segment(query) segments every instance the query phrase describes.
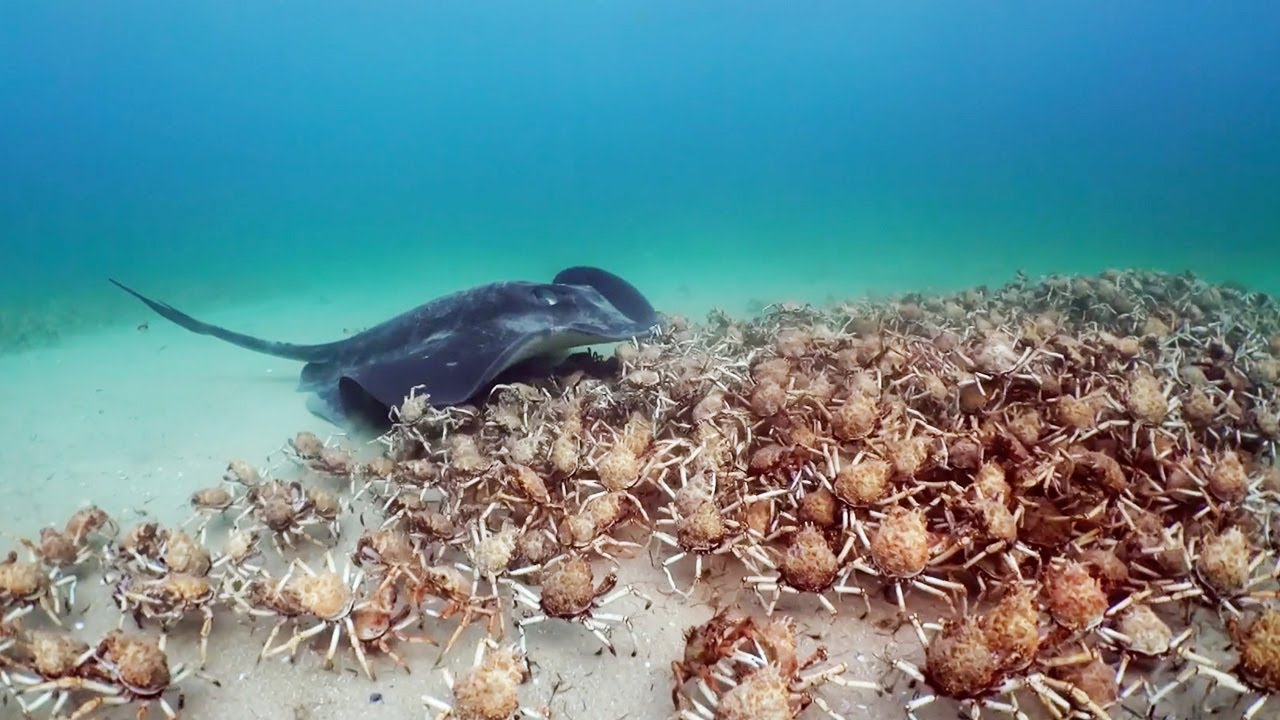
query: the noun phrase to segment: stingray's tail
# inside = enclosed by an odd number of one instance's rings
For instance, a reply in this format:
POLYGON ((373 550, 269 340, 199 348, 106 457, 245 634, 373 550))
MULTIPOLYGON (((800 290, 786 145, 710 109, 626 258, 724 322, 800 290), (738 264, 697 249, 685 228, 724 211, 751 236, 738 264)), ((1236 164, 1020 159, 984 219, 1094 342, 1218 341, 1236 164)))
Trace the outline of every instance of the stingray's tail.
POLYGON ((271 341, 257 338, 232 331, 200 321, 180 311, 168 304, 151 299, 109 277, 110 282, 141 301, 161 316, 188 330, 199 334, 211 336, 250 350, 278 357, 300 361, 312 362, 330 359, 342 342, 311 345, 303 345, 271 341))

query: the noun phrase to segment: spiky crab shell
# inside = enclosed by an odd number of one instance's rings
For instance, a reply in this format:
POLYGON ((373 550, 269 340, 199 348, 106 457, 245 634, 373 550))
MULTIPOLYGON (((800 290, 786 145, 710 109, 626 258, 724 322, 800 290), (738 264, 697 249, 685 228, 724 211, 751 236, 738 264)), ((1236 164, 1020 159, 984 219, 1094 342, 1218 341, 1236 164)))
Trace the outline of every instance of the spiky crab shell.
POLYGON ((473 554, 477 570, 484 575, 496 574, 506 571, 514 560, 518 536, 518 530, 514 528, 507 528, 480 541, 473 554))
POLYGON ((682 548, 693 551, 708 552, 724 541, 728 531, 719 507, 713 500, 704 500, 694 512, 686 517, 680 518, 676 525, 678 542, 682 548))
POLYGON ((211 567, 211 561, 209 552, 193 538, 181 530, 169 530, 164 539, 164 561, 166 566, 170 571, 203 576, 208 573, 211 567))
POLYGON ((49 587, 49 579, 37 563, 17 560, 12 554, 7 562, 0 562, 0 596, 6 595, 21 600, 25 600, 37 597, 49 587))
POLYGON ((169 575, 162 579, 156 589, 157 595, 164 598, 172 604, 186 604, 191 605, 200 604, 212 600, 215 594, 214 588, 207 579, 201 576, 174 573, 169 575))
POLYGON ((302 606, 310 613, 323 620, 336 620, 347 614, 353 605, 354 598, 350 589, 341 576, 332 572, 325 572, 314 575, 307 575, 295 578, 292 582, 302 606))
POLYGON ((76 667, 76 661, 90 648, 87 644, 76 638, 62 633, 39 631, 30 633, 28 643, 33 660, 34 667, 41 676, 48 679, 55 679, 72 674, 76 667))
POLYGON ((1001 668, 1008 670, 1020 669, 1037 656, 1040 644, 1039 621, 1039 610, 1033 589, 1021 585, 1004 596, 997 605, 982 617, 981 626, 986 638, 986 644, 1000 659, 1001 668))
POLYGON ((829 528, 835 525, 839 518, 840 506, 834 494, 824 488, 820 488, 814 491, 806 493, 799 503, 798 513, 800 521, 811 523, 820 528, 829 528))
POLYGON ((613 491, 625 490, 635 485, 639 478, 641 467, 641 462, 631 447, 623 442, 619 442, 609 449, 597 463, 595 468, 602 485, 608 490, 613 491))
POLYGON ((1059 624, 1070 630, 1080 630, 1091 626, 1101 621, 1108 607, 1107 597, 1099 581, 1091 575, 1086 565, 1076 561, 1067 561, 1050 566, 1046 571, 1044 585, 1047 607, 1050 613, 1059 624))
POLYGON ((549 574, 542 585, 541 607, 549 616, 566 618, 578 616, 589 611, 595 596, 593 573, 589 561, 579 556, 575 556, 564 561, 549 574))
POLYGON ((1229 626, 1233 637, 1233 641, 1240 655, 1239 671, 1250 683, 1267 693, 1280 693, 1280 612, 1270 607, 1247 624, 1234 623, 1229 626))
POLYGON ((986 693, 994 686, 998 678, 1000 666, 995 653, 988 643, 987 636, 976 617, 966 617, 947 622, 939 633, 933 637, 926 648, 924 673, 930 685, 941 695, 958 699, 976 697, 986 693))
POLYGON ((886 575, 893 578, 913 578, 924 570, 930 557, 929 536, 923 512, 919 508, 909 509, 894 506, 886 515, 870 539, 870 550, 877 567, 886 575))
POLYGON ((1232 526, 1223 532, 1207 539, 1197 557, 1195 563, 1195 569, 1200 578, 1216 592, 1233 595, 1243 590, 1248 580, 1251 550, 1248 539, 1238 527, 1232 526))
POLYGON ((877 458, 868 458, 842 466, 837 474, 833 484, 834 493, 844 503, 853 507, 866 507, 872 505, 887 495, 890 483, 891 467, 888 463, 877 458))
POLYGON ((721 697, 717 707, 717 720, 792 720, 794 716, 791 705, 791 698, 787 680, 776 666, 768 665, 753 671, 721 697))
POLYGON ((154 642, 147 638, 127 634, 118 630, 113 630, 104 638, 99 647, 99 656, 109 664, 122 685, 132 693, 141 697, 154 696, 164 691, 170 684, 171 676, 166 655, 154 642))
POLYGON ((785 582, 795 589, 806 592, 823 592, 833 584, 839 570, 839 562, 821 531, 812 526, 806 526, 793 535, 783 557, 780 570, 785 582))

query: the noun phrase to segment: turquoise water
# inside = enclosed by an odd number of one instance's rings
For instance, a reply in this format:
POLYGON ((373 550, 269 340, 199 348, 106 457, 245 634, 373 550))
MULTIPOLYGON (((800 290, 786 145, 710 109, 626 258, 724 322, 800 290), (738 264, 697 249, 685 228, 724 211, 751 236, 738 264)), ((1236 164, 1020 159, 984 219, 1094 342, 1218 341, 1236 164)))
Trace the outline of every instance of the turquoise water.
POLYGON ((1135 266, 1182 270, 1280 291, 1280 7, 1272 2, 1205 3, 459 2, 377 2, 11 3, 0 11, 0 228, 6 313, 53 305, 107 320, 131 304, 103 280, 109 273, 171 300, 213 304, 267 295, 401 283, 426 297, 467 284, 513 276, 547 278, 564 264, 595 263, 618 270, 661 297, 724 297, 724 304, 806 295, 806 299, 1002 282, 1020 267, 1034 274, 1135 266))

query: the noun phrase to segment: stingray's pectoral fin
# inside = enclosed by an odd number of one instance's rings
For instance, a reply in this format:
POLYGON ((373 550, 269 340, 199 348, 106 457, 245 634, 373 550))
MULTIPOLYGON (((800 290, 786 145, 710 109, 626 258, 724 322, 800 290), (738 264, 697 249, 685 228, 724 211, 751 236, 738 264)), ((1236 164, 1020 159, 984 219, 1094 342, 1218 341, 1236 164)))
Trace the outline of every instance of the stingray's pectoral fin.
POLYGON ((562 270, 553 278, 554 283, 592 287, 620 312, 636 323, 643 326, 652 326, 660 321, 658 314, 646 297, 632 284, 620 277, 603 269, 587 266, 574 266, 562 270))
POLYGON ((376 403, 384 408, 399 407, 408 396, 426 395, 431 405, 439 407, 464 403, 474 398, 510 366, 537 353, 539 344, 546 340, 547 332, 525 334, 495 342, 491 338, 477 337, 437 343, 426 349, 392 358, 369 363, 344 373, 338 381, 339 396, 345 409, 363 414, 376 410, 369 403, 376 403))

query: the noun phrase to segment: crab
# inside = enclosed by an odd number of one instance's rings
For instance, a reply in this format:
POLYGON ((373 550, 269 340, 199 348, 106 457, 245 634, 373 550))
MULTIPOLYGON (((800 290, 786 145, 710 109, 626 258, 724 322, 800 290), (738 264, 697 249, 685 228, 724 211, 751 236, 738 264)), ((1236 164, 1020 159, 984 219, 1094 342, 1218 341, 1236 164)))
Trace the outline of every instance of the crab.
POLYGON ((111 630, 92 652, 90 670, 82 675, 52 679, 32 685, 23 690, 27 693, 43 693, 73 690, 87 691, 97 695, 79 706, 69 717, 77 719, 89 716, 103 706, 135 703, 139 704, 138 717, 145 718, 148 709, 154 702, 170 720, 175 720, 178 716, 164 694, 195 672, 182 664, 170 667, 163 645, 163 639, 158 643, 143 636, 128 634, 118 630, 111 630))
POLYGON ((433 720, 514 720, 521 717, 530 720, 546 720, 551 716, 548 708, 534 709, 521 706, 518 693, 519 686, 529 680, 529 668, 523 652, 514 646, 500 646, 487 638, 477 646, 472 667, 466 675, 455 681, 447 669, 442 670, 445 682, 454 697, 452 704, 429 695, 421 697, 425 705, 437 712, 433 720))
POLYGON ((519 568, 512 568, 518 554, 518 544, 521 537, 521 529, 504 520, 501 531, 491 532, 486 519, 496 506, 490 505, 470 526, 470 542, 464 546, 471 565, 459 562, 454 564, 458 569, 472 575, 472 594, 479 596, 481 580, 488 583, 489 597, 497 597, 501 577, 518 577, 536 572, 541 569, 541 565, 531 565, 519 568))
POLYGON ((652 537, 677 552, 663 561, 662 566, 669 585, 673 591, 688 597, 694 588, 682 591, 676 585, 670 568, 685 558, 692 557, 694 561, 694 584, 703 577, 703 559, 733 552, 739 528, 738 523, 725 517, 715 498, 715 482, 702 480, 702 475, 693 481, 688 478, 685 468, 681 466, 682 485, 679 491, 673 491, 660 479, 659 484, 672 500, 662 508, 671 518, 657 520, 657 526, 671 526, 675 535, 657 530, 652 531, 652 537))
POLYGON ((222 515, 236 503, 236 498, 233 492, 226 487, 220 485, 197 490, 191 496, 189 502, 193 509, 193 514, 183 525, 199 520, 198 531, 199 537, 202 543, 206 538, 207 526, 213 519, 222 515))
POLYGON ((1154 584, 1152 604, 1171 602, 1189 598, 1204 597, 1236 617, 1241 617, 1243 606, 1258 603, 1260 599, 1276 595, 1276 590, 1262 590, 1257 587, 1280 579, 1280 563, 1263 573, 1257 572, 1258 568, 1269 559, 1269 552, 1257 550, 1246 534, 1239 527, 1231 526, 1220 532, 1210 533, 1201 544, 1194 540, 1184 549, 1186 566, 1192 568, 1189 579, 1163 580, 1154 584))
MULTIPOLYGON (((508 462, 500 476, 502 484, 498 491, 492 494, 485 515, 500 503, 510 508, 518 508, 528 505, 532 510, 529 514, 535 518, 547 511, 561 510, 560 504, 555 501, 544 477, 533 468, 528 465, 516 462, 508 462)), ((555 498, 559 496, 560 489, 558 488, 555 498)))
MULTIPOLYGON (((207 578, 195 575, 172 573, 158 579, 140 579, 131 575, 124 576, 117 584, 113 596, 122 613, 131 612, 137 624, 141 627, 143 619, 160 621, 165 632, 190 613, 199 613, 203 619, 200 634, 200 668, 207 664, 207 647, 213 621, 213 606, 219 595, 207 578)), ((123 613, 120 617, 121 624, 124 619, 123 613)))
POLYGON ((46 573, 34 557, 29 561, 19 560, 16 553, 11 551, 0 563, 0 609, 4 614, 0 619, 0 623, 10 624, 39 607, 55 625, 61 626, 62 588, 74 582, 76 577, 69 575, 53 581, 50 573, 46 573))
POLYGON ((860 522, 855 521, 855 535, 869 552, 873 565, 869 565, 858 557, 851 562, 852 568, 891 583, 899 612, 907 615, 903 588, 904 584, 950 603, 952 599, 951 593, 965 593, 968 589, 962 584, 927 574, 933 553, 930 536, 923 511, 919 508, 908 509, 901 506, 892 506, 883 516, 868 538, 860 522))
POLYGON ((13 660, 0 662, 0 676, 7 685, 18 690, 15 697, 23 713, 28 716, 52 701, 50 713, 56 716, 71 698, 70 690, 60 688, 48 690, 29 702, 23 696, 23 689, 39 685, 48 681, 85 676, 86 665, 94 653, 88 644, 70 635, 59 632, 31 632, 22 638, 15 632, 11 646, 16 648, 13 660))
POLYGON ((314 502, 300 482, 295 481, 286 483, 279 480, 271 480, 250 486, 243 499, 247 507, 232 521, 237 527, 243 518, 251 514, 271 531, 273 540, 279 549, 281 542, 285 547, 293 548, 296 541, 300 539, 324 548, 323 543, 308 532, 307 528, 327 522, 314 512, 314 502))
POLYGON ((307 612, 303 604, 297 586, 292 583, 293 566, 278 580, 263 572, 248 578, 240 578, 232 582, 227 597, 239 610, 253 619, 261 617, 277 619, 266 639, 256 659, 260 662, 266 657, 281 630, 287 625, 296 624, 307 612))
POLYGON ((234 530, 227 535, 222 554, 211 563, 211 572, 216 570, 223 580, 232 579, 244 580, 252 574, 261 572, 261 567, 251 562, 261 554, 260 533, 256 531, 234 530))
POLYGON ((417 582, 422 573, 422 562, 417 548, 411 538, 401 530, 385 527, 377 530, 366 530, 358 540, 352 558, 356 565, 373 569, 383 582, 394 582, 405 576, 417 582))
POLYGON ((623 623, 630 629, 629 619, 620 615, 598 612, 603 608, 628 595, 634 595, 646 601, 646 610, 653 602, 636 590, 628 586, 615 590, 617 583, 616 573, 610 573, 596 587, 590 562, 584 556, 575 554, 560 562, 543 580, 540 595, 518 583, 508 580, 508 584, 515 592, 515 601, 538 613, 524 618, 515 623, 520 632, 522 651, 526 646, 525 628, 552 618, 579 623, 592 633, 611 654, 616 654, 616 649, 606 633, 610 623, 623 623))
POLYGON ((844 555, 852 544, 852 537, 840 555, 833 552, 824 534, 812 525, 806 525, 793 534, 780 561, 768 560, 769 565, 779 570, 776 576, 749 575, 742 581, 758 593, 771 593, 772 597, 766 602, 766 614, 771 616, 783 594, 813 593, 826 610, 833 615, 837 613, 836 607, 826 595, 828 591, 840 595, 852 594, 862 596, 866 601, 866 594, 861 588, 847 584, 852 567, 842 567, 844 555))
POLYGON ((1236 667, 1230 672, 1222 671, 1216 664, 1204 659, 1197 659, 1172 682, 1157 692, 1155 696, 1162 696, 1174 687, 1184 682, 1193 674, 1208 676, 1214 683, 1243 697, 1253 694, 1258 695, 1241 714, 1242 720, 1253 720, 1273 696, 1280 694, 1280 610, 1266 608, 1249 619, 1228 618, 1227 629, 1239 657, 1236 667))
POLYGON ((332 539, 336 541, 341 533, 341 522, 342 506, 337 496, 333 493, 320 487, 313 486, 308 488, 306 492, 312 516, 327 529, 332 539))
MULTIPOLYGON (((1170 660, 1187 661, 1204 665, 1215 665, 1210 659, 1193 651, 1186 646, 1195 633, 1195 627, 1189 627, 1175 636, 1172 629, 1149 605, 1139 602, 1131 605, 1121 613, 1115 615, 1115 623, 1099 627, 1098 632, 1104 639, 1121 653, 1121 669, 1116 673, 1117 685, 1123 685, 1125 672, 1133 659, 1164 661, 1170 660)), ((1119 692, 1119 698, 1125 698, 1132 694, 1137 687, 1149 686, 1148 679, 1140 679, 1119 692)), ((1157 671, 1151 670, 1147 676, 1154 676, 1157 671)), ((1152 702, 1158 701, 1160 697, 1155 697, 1152 702)))
POLYGON ((640 517, 649 522, 642 504, 627 491, 603 491, 587 498, 579 510, 568 515, 561 521, 558 530, 560 544, 579 552, 591 551, 611 560, 617 561, 607 548, 632 550, 644 547, 638 543, 616 539, 609 533, 624 522, 637 522, 640 517))
POLYGON ((356 603, 351 612, 352 625, 350 631, 353 648, 359 648, 356 655, 370 680, 377 679, 365 658, 375 650, 389 657, 408 674, 409 667, 390 645, 393 641, 435 643, 432 639, 424 635, 407 634, 404 630, 421 619, 413 605, 401 597, 399 584, 394 582, 384 582, 367 598, 356 603))
POLYGON ((1035 609, 1014 598, 1013 602, 985 616, 963 615, 932 627, 936 632, 932 638, 926 638, 924 625, 913 615, 910 619, 925 650, 924 667, 899 659, 892 661, 893 667, 917 682, 927 684, 934 692, 911 699, 905 706, 908 718, 916 720, 918 711, 944 697, 958 700, 971 717, 977 717, 983 708, 1017 714, 1017 705, 1000 702, 999 697, 1011 697, 1021 688, 1030 688, 1052 715, 1062 717, 1060 709, 1075 708, 1094 720, 1110 720, 1108 713, 1084 692, 1072 684, 1026 668, 1039 646, 1034 619, 1035 609))
POLYGON ((161 528, 158 523, 144 523, 132 528, 116 549, 117 557, 114 563, 126 572, 133 572, 160 577, 173 573, 206 576, 213 566, 209 551, 195 539, 182 530, 161 528))
POLYGON ((86 544, 78 544, 70 534, 51 527, 41 528, 39 543, 33 543, 24 537, 19 540, 29 549, 33 559, 38 560, 50 569, 50 580, 55 582, 66 580, 69 605, 75 605, 75 592, 78 580, 74 574, 66 573, 68 569, 74 568, 95 555, 86 544))
POLYGON ((433 565, 424 568, 420 582, 415 583, 412 592, 415 605, 423 608, 423 613, 441 620, 446 620, 458 614, 462 616, 457 628, 441 652, 441 658, 448 654, 467 627, 478 617, 488 617, 487 631, 489 636, 502 633, 503 619, 498 609, 496 596, 480 597, 473 593, 474 583, 454 566, 446 565, 433 565), (423 607, 425 602, 432 597, 443 601, 443 607, 439 609, 423 607))
POLYGON ((731 620, 728 609, 722 609, 714 614, 708 621, 700 625, 687 628, 684 633, 685 645, 683 659, 672 662, 673 685, 672 696, 673 705, 679 708, 680 691, 690 678, 696 677, 706 684, 712 682, 712 670, 720 661, 733 656, 741 644, 752 636, 755 629, 754 622, 749 616, 731 620))
POLYGON ((111 538, 119 534, 119 525, 105 511, 95 505, 90 505, 76 511, 68 520, 65 527, 65 533, 77 547, 88 544, 91 538, 96 535, 100 535, 111 538))
POLYGON ((291 639, 265 651, 264 658, 287 652, 292 659, 301 643, 328 631, 330 638, 324 664, 325 669, 331 669, 344 630, 360 662, 369 675, 363 651, 356 637, 352 611, 357 601, 358 590, 364 579, 363 571, 352 572, 349 563, 339 575, 331 553, 325 553, 325 570, 318 572, 296 558, 292 561, 289 573, 300 570, 301 574, 287 575, 287 586, 291 588, 302 617, 310 617, 317 621, 311 627, 301 631, 296 629, 291 639))
POLYGON ((816 704, 831 720, 844 720, 844 716, 834 712, 825 700, 811 692, 814 688, 829 683, 851 688, 880 690, 874 683, 843 678, 848 669, 847 663, 839 663, 817 671, 804 672, 827 660, 827 650, 820 645, 808 658, 802 660, 797 653, 795 622, 789 617, 781 617, 748 632, 750 651, 735 649, 730 658, 719 662, 711 674, 713 682, 701 681, 698 686, 704 701, 688 699, 689 707, 680 710, 680 720, 796 720, 812 704, 816 704))

